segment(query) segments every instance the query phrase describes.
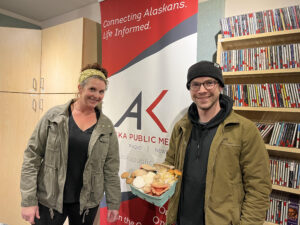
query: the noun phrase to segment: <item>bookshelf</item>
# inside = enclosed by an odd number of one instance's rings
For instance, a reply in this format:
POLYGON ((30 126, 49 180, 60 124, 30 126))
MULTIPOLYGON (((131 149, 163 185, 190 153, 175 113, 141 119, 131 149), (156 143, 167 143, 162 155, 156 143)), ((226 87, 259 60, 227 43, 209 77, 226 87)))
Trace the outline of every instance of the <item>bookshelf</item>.
POLYGON ((295 43, 299 42, 300 38, 300 34, 299 29, 294 29, 292 30, 277 31, 273 32, 263 33, 252 35, 239 36, 239 37, 226 38, 218 39, 222 46, 222 49, 225 50, 238 49, 242 49, 254 47, 262 47, 272 45, 288 44, 295 43))
MULTIPOLYGON (((222 34, 218 36, 217 62, 221 64, 221 55, 223 51, 241 49, 270 46, 274 45, 283 44, 299 43, 300 39, 300 29, 296 29, 292 30, 280 31, 259 34, 228 38, 222 38, 222 34)), ((253 84, 276 83, 300 83, 300 68, 292 68, 288 69, 255 70, 245 71, 223 72, 225 84, 253 84)), ((238 113, 256 122, 276 122, 280 121, 300 123, 300 108, 286 108, 264 107, 248 107, 233 106, 234 110, 238 113)), ((293 156, 293 160, 295 158, 299 159, 300 152, 293 148, 273 148, 269 145, 265 145, 271 155, 293 156)))
MULTIPOLYGON (((217 55, 217 62, 221 65, 221 55, 223 51, 271 46, 278 45, 292 44, 300 42, 300 29, 295 29, 293 30, 277 31, 252 35, 248 35, 237 37, 231 37, 223 38, 220 34, 218 38, 217 55)), ((254 84, 277 83, 300 83, 300 68, 292 68, 288 69, 255 70, 247 71, 223 72, 225 84, 254 84)), ((255 122, 260 122, 273 123, 283 121, 300 123, 300 108, 286 108, 264 107, 244 107, 234 106, 233 108, 237 113, 246 117, 255 122)), ((266 144, 266 148, 270 156, 286 158, 293 160, 300 160, 300 149, 289 147, 282 147, 266 144)), ((275 190, 286 193, 293 194, 300 196, 300 189, 289 188, 276 185, 271 186, 275 190)), ((274 223, 265 221, 264 225, 274 225, 274 223)))

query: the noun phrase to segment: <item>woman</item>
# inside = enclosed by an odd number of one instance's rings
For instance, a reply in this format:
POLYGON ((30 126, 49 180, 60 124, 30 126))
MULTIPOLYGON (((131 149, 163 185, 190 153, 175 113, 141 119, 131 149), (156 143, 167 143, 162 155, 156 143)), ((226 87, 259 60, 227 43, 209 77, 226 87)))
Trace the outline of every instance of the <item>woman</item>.
POLYGON ((30 139, 27 148, 24 153, 24 160, 21 173, 22 217, 31 224, 46 225, 62 225, 68 216, 70 225, 92 225, 105 190, 108 209, 107 219, 109 223, 117 220, 121 194, 120 189, 120 182, 118 174, 119 168, 119 154, 117 137, 112 122, 101 112, 101 105, 108 83, 106 70, 97 64, 93 64, 83 68, 80 75, 78 88, 79 94, 77 99, 71 100, 64 105, 54 107, 47 112, 39 122, 30 139))

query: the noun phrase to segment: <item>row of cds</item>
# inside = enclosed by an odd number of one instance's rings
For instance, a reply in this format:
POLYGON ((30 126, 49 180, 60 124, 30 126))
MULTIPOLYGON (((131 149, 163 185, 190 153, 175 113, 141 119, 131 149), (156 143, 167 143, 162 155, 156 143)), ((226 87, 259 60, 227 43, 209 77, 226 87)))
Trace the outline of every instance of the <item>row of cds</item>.
POLYGON ((300 124, 295 123, 281 122, 276 122, 274 125, 273 131, 270 139, 269 144, 273 146, 292 147, 294 147, 299 148, 300 128, 300 124))
POLYGON ((234 106, 266 107, 287 108, 300 108, 300 83, 268 83, 264 84, 229 84, 224 86, 223 93, 224 94, 230 97, 234 100, 234 106))
POLYGON ((258 129, 259 130, 261 135, 264 140, 268 139, 268 138, 272 132, 274 127, 274 123, 265 123, 257 122, 256 125, 258 129))
POLYGON ((300 208, 299 200, 298 196, 293 195, 276 191, 271 192, 270 201, 270 207, 267 212, 266 217, 266 221, 271 222, 275 224, 286 225, 299 225, 299 206, 300 208))
POLYGON ((262 136, 266 144, 267 143, 272 146, 291 147, 300 148, 300 124, 296 123, 288 122, 278 122, 274 123, 256 123, 256 125, 262 136))
POLYGON ((280 158, 270 157, 270 164, 271 180, 272 184, 290 188, 299 189, 300 173, 300 162, 297 161, 280 158))
POLYGON ((281 69, 296 68, 300 68, 300 42, 295 44, 279 45, 273 46, 263 47, 244 49, 238 49, 226 51, 222 51, 220 64, 223 72, 246 71, 260 70, 281 69))
POLYGON ((235 16, 224 18, 220 20, 221 27, 221 31, 224 38, 231 37, 235 37, 262 33, 280 31, 284 30, 299 29, 300 27, 300 5, 293 6, 268 10, 251 13, 235 16))

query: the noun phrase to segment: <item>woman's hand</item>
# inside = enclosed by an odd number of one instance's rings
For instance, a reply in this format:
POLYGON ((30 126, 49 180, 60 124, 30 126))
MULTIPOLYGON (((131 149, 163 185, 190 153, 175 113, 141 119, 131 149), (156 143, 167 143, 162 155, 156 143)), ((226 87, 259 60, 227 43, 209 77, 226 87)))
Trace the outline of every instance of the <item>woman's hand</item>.
POLYGON ((23 219, 27 221, 31 224, 35 224, 34 220, 35 218, 35 217, 39 219, 40 219, 39 213, 39 209, 38 206, 32 206, 28 207, 22 207, 21 211, 21 215, 23 219))
POLYGON ((110 223, 112 223, 118 220, 119 215, 119 211, 117 210, 108 210, 107 213, 107 221, 110 223))

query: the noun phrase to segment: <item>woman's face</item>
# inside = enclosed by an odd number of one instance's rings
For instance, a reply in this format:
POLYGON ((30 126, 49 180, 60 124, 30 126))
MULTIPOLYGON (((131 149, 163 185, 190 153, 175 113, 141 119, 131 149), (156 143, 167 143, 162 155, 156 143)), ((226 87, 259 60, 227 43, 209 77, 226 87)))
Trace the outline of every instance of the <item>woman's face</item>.
POLYGON ((88 78, 86 83, 83 87, 80 85, 78 85, 79 95, 79 99, 81 103, 90 108, 94 108, 100 103, 101 103, 104 97, 105 92, 106 88, 106 85, 104 81, 96 78, 88 78))

